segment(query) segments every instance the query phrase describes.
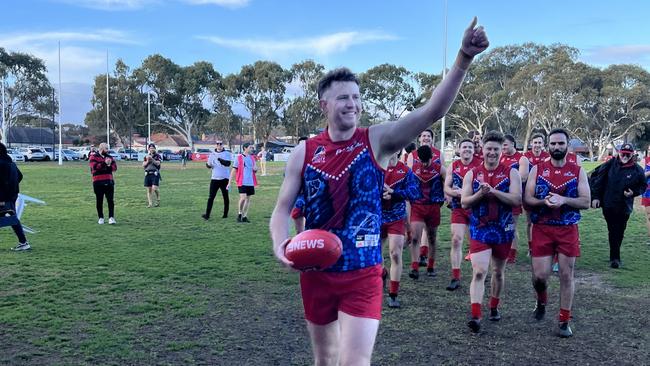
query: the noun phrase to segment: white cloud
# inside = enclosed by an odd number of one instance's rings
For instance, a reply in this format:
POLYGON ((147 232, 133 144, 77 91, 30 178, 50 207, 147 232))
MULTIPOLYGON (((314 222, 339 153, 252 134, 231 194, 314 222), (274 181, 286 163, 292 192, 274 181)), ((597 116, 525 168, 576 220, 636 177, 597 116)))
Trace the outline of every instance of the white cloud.
POLYGON ((586 60, 594 63, 607 65, 614 64, 631 63, 648 65, 650 62, 650 45, 620 45, 616 46, 610 46, 596 47, 588 49, 584 52, 583 57, 586 60))
POLYGON ((134 10, 139 9, 151 4, 158 3, 158 0, 57 0, 60 2, 66 3, 71 5, 75 5, 88 8, 100 10, 118 11, 123 10, 134 10))
POLYGON ((292 52, 323 56, 345 51, 353 46, 378 41, 390 41, 399 39, 396 36, 380 32, 368 31, 352 31, 350 32, 342 32, 315 37, 284 40, 239 39, 229 39, 216 36, 202 36, 196 37, 223 47, 239 49, 269 57, 275 56, 292 52))
POLYGON ((36 45, 51 44, 58 41, 65 42, 96 42, 126 44, 138 44, 130 35, 125 32, 109 29, 101 29, 96 31, 82 32, 56 31, 51 32, 31 33, 0 34, 0 45, 7 49, 27 47, 36 45))
POLYGON ((186 3, 194 5, 215 5, 230 8, 232 9, 244 7, 248 5, 250 1, 248 0, 184 0, 186 3))

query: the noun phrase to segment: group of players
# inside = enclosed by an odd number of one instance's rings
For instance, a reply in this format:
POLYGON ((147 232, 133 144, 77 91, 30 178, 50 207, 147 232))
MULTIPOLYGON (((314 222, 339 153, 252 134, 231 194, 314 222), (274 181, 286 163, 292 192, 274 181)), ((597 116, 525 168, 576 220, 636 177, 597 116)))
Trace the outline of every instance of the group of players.
POLYGON ((549 134, 548 151, 544 151, 545 137, 539 134, 532 137, 532 150, 522 154, 516 150, 515 138, 492 131, 483 138, 475 131, 458 143, 458 158, 446 168, 441 164, 439 151, 431 146, 432 130, 424 130, 419 137, 420 147, 400 160, 400 153, 396 153, 390 162, 386 172, 382 201, 383 205, 382 238, 387 239, 390 256, 390 271, 385 271, 385 276, 390 277, 388 307, 399 308, 398 294, 402 265, 401 253, 404 243, 410 246, 411 258, 410 278, 419 279, 419 266, 427 266, 426 275, 435 276, 436 231, 440 223, 440 209, 445 201, 451 210, 451 280, 446 290, 453 291, 460 287, 463 238, 469 233, 470 258, 473 271, 470 287, 471 318, 468 324, 474 333, 480 330, 481 308, 486 274, 491 262, 492 267, 489 321, 499 321, 501 317, 498 307, 503 286, 505 263, 515 261, 517 237, 516 229, 518 216, 522 214, 522 203, 526 208, 528 224, 528 248, 533 264, 533 284, 538 296, 534 315, 537 320, 543 319, 547 300, 546 285, 554 256, 560 263, 561 304, 559 335, 568 338, 572 333, 569 323, 573 294, 573 270, 575 259, 580 253, 577 225, 580 219, 579 210, 589 208, 590 193, 586 174, 578 164, 575 154, 568 152, 569 134, 558 128, 549 134))
POLYGON ((548 137, 548 157, 540 158, 540 149, 534 148, 535 166, 528 172, 527 159, 520 157, 500 132, 490 132, 483 136, 480 151, 475 151, 474 140, 462 140, 459 145, 460 158, 447 170, 440 164, 439 155, 424 139, 432 140, 431 133, 422 133, 450 109, 474 57, 490 45, 486 34, 475 18, 465 32, 454 65, 426 103, 398 120, 361 128, 357 127, 362 110, 358 78, 346 68, 332 70, 321 79, 318 85, 319 106, 327 118, 327 128, 319 135, 298 144, 288 161, 284 178, 270 223, 274 254, 281 264, 291 269, 293 264, 285 255, 285 248, 291 240, 289 232, 290 215, 296 203, 300 202, 303 228, 328 230, 338 236, 342 243, 342 254, 337 263, 324 271, 300 272, 300 283, 303 305, 316 365, 369 365, 379 324, 383 299, 381 234, 388 238, 391 261, 390 272, 389 305, 396 306, 401 267, 401 247, 405 240, 406 200, 410 201, 411 277, 419 277, 419 248, 422 241, 421 231, 427 233, 427 274, 435 275, 435 251, 436 229, 440 223, 440 208, 446 196, 451 197, 453 237, 451 290, 459 286, 462 240, 468 226, 473 274, 470 286, 471 316, 468 325, 473 332, 480 331, 484 281, 491 261, 493 267, 489 319, 496 321, 501 318, 498 305, 504 281, 505 263, 511 252, 516 226, 513 210, 525 203, 532 223, 530 252, 533 259, 533 281, 537 296, 536 318, 544 317, 547 294, 546 284, 554 254, 559 256, 561 289, 559 335, 566 338, 572 335, 569 324, 573 293, 573 267, 579 248, 577 224, 580 218, 579 210, 589 208, 590 194, 586 173, 579 165, 567 161, 568 135, 564 130, 552 130, 548 137), (410 168, 399 160, 398 152, 419 136, 421 142, 410 168))

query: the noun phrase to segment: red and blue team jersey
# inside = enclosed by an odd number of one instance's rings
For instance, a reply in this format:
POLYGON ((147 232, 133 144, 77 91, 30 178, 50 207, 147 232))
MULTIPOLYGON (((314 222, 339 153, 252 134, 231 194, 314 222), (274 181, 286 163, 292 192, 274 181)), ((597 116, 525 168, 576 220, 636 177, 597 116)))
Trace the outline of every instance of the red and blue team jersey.
MULTIPOLYGON (((430 146, 432 151, 432 162, 440 165, 441 164, 441 160, 440 159, 441 155, 440 150, 432 146, 430 146)), ((420 162, 417 150, 415 150, 411 152, 411 154, 413 158, 413 164, 417 163, 415 162, 420 162)))
POLYGON ((413 201, 422 197, 420 190, 419 181, 408 166, 399 160, 395 166, 389 166, 386 172, 384 180, 385 184, 389 186, 393 191, 391 200, 382 200, 382 224, 394 222, 402 219, 406 217, 406 200, 413 201))
POLYGON ((412 171, 419 181, 420 190, 422 194, 421 198, 413 201, 411 203, 424 205, 437 204, 444 202, 444 198, 443 185, 441 173, 441 165, 434 162, 431 162, 428 166, 424 166, 422 162, 416 161, 414 163, 412 171))
MULTIPOLYGON (((646 185, 647 183, 646 189, 642 196, 642 198, 650 200, 650 176, 646 178, 646 185)), ((646 173, 650 171, 650 156, 644 158, 645 167, 645 171, 646 173)))
POLYGON ((574 164, 576 164, 577 166, 578 162, 577 156, 576 154, 572 152, 568 152, 566 155, 566 162, 574 164))
POLYGON ((337 263, 326 271, 343 272, 373 266, 382 262, 380 231, 382 216, 381 204, 385 172, 374 159, 368 136, 368 129, 358 127, 350 140, 335 142, 331 141, 327 129, 322 133, 306 141, 305 163, 303 163, 301 192, 304 200, 303 211, 306 229, 321 229, 330 231, 341 239, 343 246, 342 254, 337 263))
POLYGON ((550 154, 546 151, 542 150, 539 156, 536 156, 532 150, 531 151, 527 151, 524 155, 529 161, 529 171, 532 170, 532 167, 537 165, 542 162, 547 160, 550 159, 550 154))
MULTIPOLYGON (((551 192, 567 197, 574 198, 578 197, 578 186, 581 167, 575 164, 567 162, 562 168, 554 167, 550 160, 541 163, 537 165, 537 173, 534 197, 541 200, 545 199, 551 192)), ((530 219, 533 224, 539 224, 559 226, 573 225, 578 223, 581 219, 581 215, 578 209, 566 205, 553 209, 544 205, 534 207, 530 209, 530 219)))
MULTIPOLYGON (((452 174, 452 187, 458 188, 462 188, 463 180, 467 172, 477 166, 482 164, 482 161, 478 161, 473 158, 468 165, 463 164, 462 160, 457 160, 453 162, 451 167, 451 171, 446 174, 452 174)), ((460 201, 461 198, 453 197, 450 203, 449 207, 452 209, 462 208, 460 201)))
MULTIPOLYGON (((496 245, 509 243, 514 239, 515 228, 513 222, 512 207, 502 202, 496 197, 492 195, 487 195, 480 201, 471 208, 470 223, 470 238, 482 243, 496 245)), ((478 191, 481 183, 486 183, 495 189, 504 192, 509 192, 511 167, 501 164, 491 171, 486 169, 483 164, 472 169, 473 174, 472 189, 475 194, 478 191)))
POLYGON ((483 154, 481 150, 479 150, 473 154, 473 161, 476 161, 477 165, 478 165, 482 164, 484 159, 483 154))
POLYGON ((523 155, 519 152, 518 151, 511 155, 508 155, 503 152, 500 160, 500 164, 502 164, 517 170, 519 169, 519 164, 520 160, 523 155))

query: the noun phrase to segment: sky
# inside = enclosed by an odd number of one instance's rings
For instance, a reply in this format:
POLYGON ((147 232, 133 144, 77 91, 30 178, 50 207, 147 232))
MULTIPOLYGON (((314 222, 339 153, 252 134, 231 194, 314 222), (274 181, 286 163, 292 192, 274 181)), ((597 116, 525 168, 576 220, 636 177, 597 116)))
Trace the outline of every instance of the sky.
MULTIPOLYGON (((0 46, 8 51, 30 53, 46 61, 49 79, 58 88, 58 43, 61 43, 61 105, 63 122, 83 123, 85 113, 91 109, 92 86, 95 76, 106 73, 107 52, 111 70, 119 57, 134 70, 149 55, 160 54, 183 66, 199 61, 210 61, 219 73, 226 75, 239 72, 242 66, 261 60, 272 60, 286 67, 310 58, 329 69, 345 65, 357 73, 384 63, 399 65, 416 72, 440 73, 443 67, 445 30, 445 0, 167 0, 9 0, 1 3, 0 46)), ((548 45, 561 42, 580 50, 579 60, 598 67, 624 63, 636 64, 650 70, 650 23, 645 19, 650 12, 650 2, 643 0, 592 1, 582 0, 511 1, 507 0, 447 0, 447 66, 451 65, 458 50, 463 31, 475 15, 485 28, 492 47, 533 42, 548 45)))

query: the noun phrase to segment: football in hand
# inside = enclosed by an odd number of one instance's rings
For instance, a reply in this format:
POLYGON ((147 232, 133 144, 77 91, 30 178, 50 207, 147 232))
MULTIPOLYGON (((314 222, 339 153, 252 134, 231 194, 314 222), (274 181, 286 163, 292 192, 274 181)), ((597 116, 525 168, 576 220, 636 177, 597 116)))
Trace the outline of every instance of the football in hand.
POLYGON ((342 251, 342 244, 340 239, 334 234, 326 230, 314 229, 310 229, 302 232, 294 237, 287 245, 285 251, 286 258, 294 263, 293 268, 304 271, 307 270, 323 270, 328 268, 335 264, 341 255, 342 251))

